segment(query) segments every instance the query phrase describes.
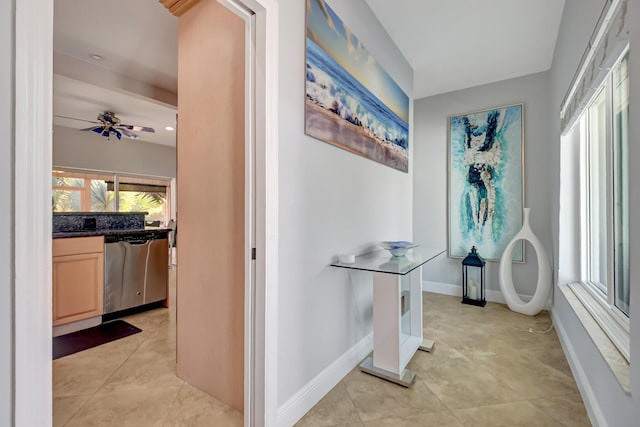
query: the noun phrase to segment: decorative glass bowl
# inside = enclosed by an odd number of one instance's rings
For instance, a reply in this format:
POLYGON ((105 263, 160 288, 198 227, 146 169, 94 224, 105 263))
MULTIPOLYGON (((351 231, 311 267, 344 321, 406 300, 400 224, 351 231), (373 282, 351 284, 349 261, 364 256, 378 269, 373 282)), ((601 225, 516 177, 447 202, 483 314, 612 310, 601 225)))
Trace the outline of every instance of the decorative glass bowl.
POLYGON ((406 241, 382 241, 380 244, 383 248, 387 250, 395 257, 400 257, 405 255, 408 251, 410 249, 418 246, 418 244, 406 241))

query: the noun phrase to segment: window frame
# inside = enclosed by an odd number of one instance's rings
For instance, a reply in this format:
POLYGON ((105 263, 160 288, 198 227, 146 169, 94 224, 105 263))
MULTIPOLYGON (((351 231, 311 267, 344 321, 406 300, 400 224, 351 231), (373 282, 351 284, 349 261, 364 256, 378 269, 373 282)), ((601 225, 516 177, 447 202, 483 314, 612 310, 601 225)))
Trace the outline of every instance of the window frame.
MULTIPOLYGON (((88 187, 87 180, 96 179, 113 181, 114 189, 114 212, 127 212, 120 210, 119 184, 121 180, 127 181, 132 180, 142 181, 146 184, 166 187, 166 196, 164 214, 166 225, 171 219, 171 190, 172 192, 171 183, 172 178, 141 175, 134 174, 71 168, 54 166, 52 169, 52 176, 59 174, 66 177, 77 178, 81 178, 85 180, 84 187, 52 186, 52 191, 57 190, 65 190, 78 191, 86 196, 88 187)), ((84 211, 83 206, 80 211, 84 211)))
MULTIPOLYGON (((91 202, 90 198, 91 192, 91 180, 103 180, 109 177, 113 177, 113 173, 93 171, 82 171, 74 169, 58 168, 54 168, 52 171, 52 176, 59 175, 69 178, 83 179, 85 185, 81 186, 52 186, 52 191, 74 191, 80 193, 81 211, 91 211, 91 202)), ((115 208, 117 212, 118 207, 116 203, 115 208)))
POLYGON ((614 175, 617 167, 615 155, 617 149, 615 136, 613 94, 614 86, 613 81, 615 68, 622 62, 629 53, 628 45, 618 57, 604 79, 586 104, 574 126, 579 126, 580 171, 579 175, 580 209, 583 213, 580 217, 580 282, 569 285, 573 291, 625 358, 630 362, 630 316, 616 306, 616 294, 615 271, 616 262, 615 241, 616 237, 614 224, 615 216, 614 175), (590 122, 590 109, 604 90, 605 96, 605 144, 606 214, 606 248, 607 260, 606 285, 591 280, 590 274, 592 262, 590 217, 591 213, 590 198, 590 180, 589 171, 591 166, 589 157, 591 149, 589 140, 590 122))

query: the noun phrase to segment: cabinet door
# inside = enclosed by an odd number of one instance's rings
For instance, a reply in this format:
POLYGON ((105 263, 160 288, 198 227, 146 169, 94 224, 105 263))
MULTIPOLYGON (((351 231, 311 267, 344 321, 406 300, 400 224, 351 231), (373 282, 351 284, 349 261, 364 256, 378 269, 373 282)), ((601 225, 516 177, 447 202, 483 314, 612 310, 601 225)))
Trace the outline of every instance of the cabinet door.
POLYGON ((102 253, 87 253, 89 254, 70 255, 53 257, 53 326, 59 325, 100 315, 103 313, 103 275, 104 261, 102 253))

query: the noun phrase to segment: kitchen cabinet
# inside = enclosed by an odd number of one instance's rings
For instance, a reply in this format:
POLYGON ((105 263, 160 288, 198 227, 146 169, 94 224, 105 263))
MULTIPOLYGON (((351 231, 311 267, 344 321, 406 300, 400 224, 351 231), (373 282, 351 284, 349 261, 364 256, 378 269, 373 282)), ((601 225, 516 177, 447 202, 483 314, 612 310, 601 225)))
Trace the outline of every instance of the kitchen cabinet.
POLYGON ((53 240, 53 327, 93 317, 103 315, 104 277, 104 236, 91 237, 63 238, 53 240))

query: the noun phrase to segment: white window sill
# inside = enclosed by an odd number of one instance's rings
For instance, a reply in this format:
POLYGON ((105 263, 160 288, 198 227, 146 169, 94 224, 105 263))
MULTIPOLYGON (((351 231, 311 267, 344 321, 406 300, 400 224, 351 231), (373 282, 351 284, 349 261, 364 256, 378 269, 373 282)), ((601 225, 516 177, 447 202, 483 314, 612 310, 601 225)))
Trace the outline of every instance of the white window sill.
POLYGON ((580 283, 570 283, 568 285, 607 336, 613 343, 628 362, 630 361, 630 342, 629 325, 627 320, 625 327, 619 322, 603 300, 595 295, 596 291, 591 288, 587 289, 588 285, 580 283))
MULTIPOLYGON (((605 316, 611 316, 604 310, 590 310, 597 306, 587 298, 593 298, 588 295, 588 291, 584 289, 582 284, 576 284, 564 284, 559 286, 559 288, 583 325, 586 331, 601 354, 622 387, 628 393, 630 393, 630 365, 623 355, 595 318, 597 316, 601 318, 600 320, 605 322, 614 322, 609 326, 615 329, 615 326, 610 326, 618 323, 612 318, 607 320, 605 316)), ((627 349, 628 347, 628 332, 627 334, 627 349)), ((614 333, 619 334, 620 330, 614 333)))

